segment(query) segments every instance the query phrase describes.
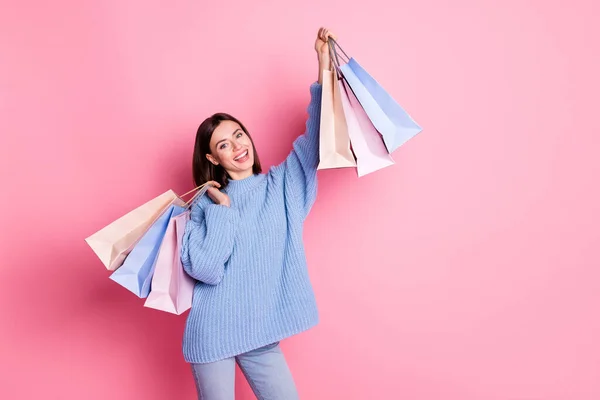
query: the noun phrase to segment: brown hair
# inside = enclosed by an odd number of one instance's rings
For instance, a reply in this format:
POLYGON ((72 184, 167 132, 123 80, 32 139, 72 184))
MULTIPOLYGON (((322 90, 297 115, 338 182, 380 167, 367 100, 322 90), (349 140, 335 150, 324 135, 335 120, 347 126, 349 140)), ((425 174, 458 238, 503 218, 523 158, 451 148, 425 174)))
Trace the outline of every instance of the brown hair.
POLYGON ((214 165, 207 159, 206 155, 211 154, 210 143, 213 132, 219 126, 222 121, 231 121, 237 123, 249 138, 253 146, 254 161, 252 169, 254 174, 258 174, 262 172, 262 168, 259 159, 253 140, 246 128, 237 118, 225 113, 216 113, 203 121, 198 128, 195 141, 192 164, 193 179, 197 187, 207 182, 213 180, 221 184, 223 188, 227 186, 229 179, 228 175, 224 168, 220 165, 214 165))

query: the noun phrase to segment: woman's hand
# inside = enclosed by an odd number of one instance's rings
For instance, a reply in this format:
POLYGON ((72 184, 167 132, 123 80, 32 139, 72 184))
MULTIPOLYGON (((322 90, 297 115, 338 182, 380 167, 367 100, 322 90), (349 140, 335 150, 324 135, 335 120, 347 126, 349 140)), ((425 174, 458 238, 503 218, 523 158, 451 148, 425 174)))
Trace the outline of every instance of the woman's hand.
POLYGON ((222 186, 218 182, 214 181, 210 181, 206 183, 210 186, 207 191, 208 196, 212 199, 214 203, 225 206, 230 207, 230 199, 228 195, 220 191, 219 188, 222 186))
POLYGON ((317 38, 315 42, 315 50, 317 53, 319 64, 319 77, 318 81, 321 85, 322 81, 322 70, 331 70, 331 62, 328 41, 330 37, 336 40, 336 36, 327 29, 322 27, 321 27, 317 34, 317 38))

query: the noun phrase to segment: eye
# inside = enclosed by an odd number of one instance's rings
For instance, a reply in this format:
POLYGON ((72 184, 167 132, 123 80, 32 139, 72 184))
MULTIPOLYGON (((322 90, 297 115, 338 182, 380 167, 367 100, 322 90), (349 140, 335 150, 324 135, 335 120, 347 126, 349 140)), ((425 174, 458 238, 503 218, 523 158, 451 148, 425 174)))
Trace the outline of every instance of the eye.
POLYGON ((220 149, 225 149, 227 145, 227 143, 224 143, 220 145, 219 148, 220 149))
POLYGON ((239 138, 243 136, 243 133, 241 132, 239 132, 236 137, 239 138))

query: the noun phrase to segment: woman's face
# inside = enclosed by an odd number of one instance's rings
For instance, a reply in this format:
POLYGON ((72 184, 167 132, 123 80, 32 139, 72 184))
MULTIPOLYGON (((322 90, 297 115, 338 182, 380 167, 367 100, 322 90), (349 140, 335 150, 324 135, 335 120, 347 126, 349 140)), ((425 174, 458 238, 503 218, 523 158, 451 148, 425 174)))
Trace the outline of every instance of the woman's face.
POLYGON ((231 179, 237 180, 246 178, 253 174, 254 154, 254 149, 250 138, 236 122, 225 120, 220 123, 213 133, 210 142, 210 146, 211 154, 206 155, 207 159, 215 165, 221 165, 227 172, 231 179))

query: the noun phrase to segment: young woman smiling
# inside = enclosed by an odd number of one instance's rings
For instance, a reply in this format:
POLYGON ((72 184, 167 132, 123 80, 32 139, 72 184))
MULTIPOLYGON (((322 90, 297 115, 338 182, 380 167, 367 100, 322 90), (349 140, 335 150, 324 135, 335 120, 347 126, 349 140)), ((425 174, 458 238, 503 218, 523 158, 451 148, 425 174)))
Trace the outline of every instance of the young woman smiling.
POLYGON ((192 307, 187 319, 183 342, 184 357, 191 365, 200 400, 234 400, 234 377, 236 361, 258 399, 298 399, 295 383, 279 346, 279 341, 308 329, 318 324, 318 313, 314 294, 308 275, 302 237, 303 223, 316 198, 322 71, 331 68, 327 40, 334 35, 321 27, 314 42, 318 58, 319 79, 310 86, 311 98, 305 132, 295 140, 292 151, 284 162, 263 173, 252 138, 242 122, 227 114, 215 114, 201 123, 197 132, 193 157, 193 175, 197 186, 209 182, 214 186, 193 207, 185 233, 181 257, 187 274, 196 279, 192 307))

